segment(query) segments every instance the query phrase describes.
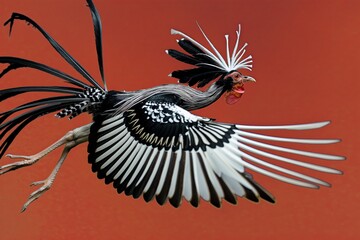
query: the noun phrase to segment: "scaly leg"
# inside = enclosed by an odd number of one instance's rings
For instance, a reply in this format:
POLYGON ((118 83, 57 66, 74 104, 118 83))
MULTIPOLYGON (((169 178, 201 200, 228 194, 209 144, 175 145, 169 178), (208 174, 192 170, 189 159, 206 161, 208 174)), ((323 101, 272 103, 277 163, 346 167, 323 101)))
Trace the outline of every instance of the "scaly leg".
POLYGON ((52 172, 46 180, 34 182, 30 186, 40 185, 44 185, 37 190, 33 192, 30 196, 28 200, 24 205, 21 212, 25 211, 28 206, 34 201, 40 197, 43 193, 50 189, 51 186, 54 181, 59 170, 71 149, 76 146, 82 143, 87 141, 90 131, 91 123, 68 132, 67 134, 49 147, 40 152, 36 154, 31 156, 13 155, 7 155, 11 158, 16 158, 25 159, 25 160, 5 165, 0 168, 0 175, 10 171, 15 170, 22 167, 29 166, 35 163, 46 155, 60 146, 65 145, 65 146, 60 158, 52 172))
POLYGON ((70 131, 66 134, 60 139, 53 144, 42 151, 34 155, 29 156, 19 155, 7 154, 6 156, 13 159, 25 159, 22 161, 20 161, 12 163, 2 166, 0 166, 0 175, 7 173, 7 172, 15 170, 23 167, 32 165, 45 156, 49 153, 61 146, 72 141, 76 141, 76 139, 81 138, 85 136, 87 137, 89 135, 91 123, 87 125, 83 126, 70 131))

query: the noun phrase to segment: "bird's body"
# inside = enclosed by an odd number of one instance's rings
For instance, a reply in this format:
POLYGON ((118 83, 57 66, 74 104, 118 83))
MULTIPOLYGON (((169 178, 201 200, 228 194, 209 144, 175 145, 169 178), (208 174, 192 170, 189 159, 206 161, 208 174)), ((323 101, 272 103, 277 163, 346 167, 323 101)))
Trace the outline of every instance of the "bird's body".
POLYGON ((108 105, 107 110, 111 109, 115 110, 119 112, 127 110, 134 106, 137 103, 145 101, 149 99, 159 99, 172 97, 171 102, 176 104, 181 107, 189 111, 191 111, 203 108, 211 104, 221 97, 226 90, 227 89, 217 83, 213 83, 206 91, 202 91, 191 87, 178 84, 170 84, 160 85, 152 88, 129 92, 123 91, 124 92, 113 91, 109 92, 106 97, 104 101, 104 106, 108 105))
POLYGON ((206 39, 213 50, 209 50, 184 33, 172 29, 172 33, 185 37, 177 42, 187 54, 174 50, 167 50, 167 54, 196 68, 174 71, 171 76, 179 79, 180 84, 168 84, 135 91, 123 91, 107 90, 104 74, 102 54, 101 25, 99 14, 91 0, 87 0, 93 19, 99 67, 103 83, 103 87, 45 31, 33 20, 21 14, 15 13, 6 23, 12 27, 15 20, 23 20, 33 25, 65 60, 90 83, 84 82, 43 64, 15 57, 0 57, 0 63, 10 64, 0 74, 0 78, 12 70, 27 67, 43 71, 66 81, 72 87, 54 86, 40 86, 22 87, 0 90, 0 102, 24 93, 35 92, 54 92, 59 95, 33 101, 0 113, 0 156, 2 156, 20 131, 34 119, 53 112, 57 118, 73 118, 85 111, 93 115, 93 122, 73 130, 46 149, 33 156, 7 155, 22 161, 0 166, 0 174, 33 164, 58 147, 64 146, 63 152, 54 170, 46 180, 33 183, 42 186, 30 196, 23 209, 49 189, 69 151, 80 143, 88 142, 88 159, 94 171, 100 179, 105 179, 105 183, 112 183, 119 193, 123 192, 136 198, 142 195, 147 202, 155 198, 160 205, 168 201, 177 208, 184 198, 194 206, 198 206, 200 197, 218 207, 223 199, 235 204, 237 195, 256 202, 261 198, 271 202, 275 201, 274 197, 254 180, 248 169, 291 184, 311 188, 322 186, 331 186, 327 182, 274 164, 280 162, 327 173, 340 174, 339 170, 297 160, 297 155, 328 160, 343 160, 343 157, 288 148, 277 145, 271 142, 286 142, 302 144, 331 144, 339 141, 331 139, 304 139, 275 137, 252 132, 257 131, 288 130, 305 130, 323 127, 330 122, 321 122, 305 124, 273 126, 252 126, 217 122, 213 119, 194 115, 190 111, 207 107, 225 95, 227 103, 232 104, 238 101, 244 92, 244 83, 256 81, 251 77, 242 75, 238 70, 243 69, 251 70, 252 56, 244 57, 246 44, 239 48, 240 26, 232 55, 230 54, 227 34, 227 59, 222 57, 203 32, 206 39), (196 83, 199 88, 209 85, 205 90, 193 88, 196 83))

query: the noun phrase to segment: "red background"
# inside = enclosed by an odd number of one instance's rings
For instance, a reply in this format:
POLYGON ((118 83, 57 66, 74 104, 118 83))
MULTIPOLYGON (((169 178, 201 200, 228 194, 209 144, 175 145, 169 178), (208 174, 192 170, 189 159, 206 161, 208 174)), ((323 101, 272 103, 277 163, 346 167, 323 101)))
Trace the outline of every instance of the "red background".
MULTIPOLYGON (((92 173, 87 162, 86 144, 82 145, 73 150, 60 171, 52 189, 38 200, 23 214, 18 213, 21 207, 35 187, 27 187, 31 182, 44 179, 49 175, 61 151, 54 152, 34 166, 4 175, 0 177, 0 239, 231 239, 360 239, 359 203, 360 199, 358 175, 360 164, 359 152, 355 150, 359 145, 359 123, 360 5, 358 1, 228 1, 97 1, 96 5, 102 15, 105 71, 109 89, 131 90, 176 82, 166 74, 185 66, 168 57, 163 51, 167 48, 177 48, 176 36, 170 36, 170 29, 175 28, 185 32, 197 39, 202 39, 196 26, 197 20, 215 44, 223 51, 225 41, 223 35, 229 33, 233 41, 238 22, 242 24, 242 42, 249 42, 248 51, 254 58, 254 70, 250 74, 257 79, 257 84, 247 84, 245 94, 239 103, 233 106, 226 105, 224 99, 197 113, 226 122, 233 122, 245 124, 277 124, 332 120, 332 124, 324 129, 308 132, 309 136, 342 138, 343 142, 336 145, 321 147, 323 151, 347 156, 347 161, 327 164, 344 171, 344 176, 314 174, 333 183, 333 188, 323 188, 318 191, 291 186, 256 174, 255 178, 278 198, 275 206, 262 201, 258 205, 240 198, 237 207, 226 203, 219 210, 203 202, 197 210, 186 203, 179 209, 174 209, 168 204, 163 207, 117 194, 111 186, 107 186, 92 173)), ((2 0, 0 7, 0 21, 4 23, 13 11, 24 13, 37 21, 94 76, 99 80, 92 25, 89 11, 85 6, 85 1, 39 1, 2 0)), ((10 39, 7 27, 0 27, 0 55, 18 56, 42 62, 79 77, 57 54, 37 31, 17 21, 10 39)), ((69 130, 90 122, 91 117, 85 114, 71 121, 57 120, 50 116, 37 120, 22 132, 7 153, 33 154, 55 141, 69 130)), ((23 85, 60 84, 59 80, 34 70, 20 69, 1 79, 0 88, 5 88, 23 85)), ((32 94, 7 102, 6 108, 34 98, 32 94)), ((9 163, 9 159, 3 158, 1 164, 9 163)))

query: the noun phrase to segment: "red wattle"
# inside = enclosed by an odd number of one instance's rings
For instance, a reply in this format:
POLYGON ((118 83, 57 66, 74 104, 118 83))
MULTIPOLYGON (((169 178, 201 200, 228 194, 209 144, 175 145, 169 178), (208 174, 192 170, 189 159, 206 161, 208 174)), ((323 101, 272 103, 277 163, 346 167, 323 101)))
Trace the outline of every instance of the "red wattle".
POLYGON ((226 96, 226 103, 228 104, 232 104, 230 105, 234 104, 239 101, 242 95, 241 93, 240 96, 237 92, 236 94, 231 93, 230 94, 226 96))

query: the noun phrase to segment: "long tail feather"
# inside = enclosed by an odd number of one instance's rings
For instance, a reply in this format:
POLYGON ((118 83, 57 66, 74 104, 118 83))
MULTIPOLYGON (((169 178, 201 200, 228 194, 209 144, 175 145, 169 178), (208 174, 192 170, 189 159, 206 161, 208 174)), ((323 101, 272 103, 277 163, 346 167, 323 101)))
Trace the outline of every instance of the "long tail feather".
POLYGON ((101 19, 99 14, 95 6, 91 0, 87 0, 88 5, 90 9, 92 17, 94 27, 95 37, 96 46, 98 61, 99 68, 102 80, 104 85, 104 89, 107 90, 106 82, 104 74, 103 60, 102 51, 102 28, 101 19))
POLYGON ((4 112, 0 112, 0 141, 8 134, 7 138, 2 143, 0 147, 0 159, 20 131, 28 124, 37 118, 56 111, 60 111, 55 115, 60 118, 67 116, 71 119, 76 116, 85 111, 90 112, 97 108, 106 95, 96 88, 87 87, 86 89, 82 89, 66 87, 46 87, 37 86, 33 87, 23 87, 1 90, 0 93, 0 99, 3 100, 10 98, 19 94, 30 92, 53 92, 67 95, 44 98, 29 102, 4 112), (12 117, 14 113, 20 113, 13 117, 12 117))
POLYGON ((10 24, 10 33, 11 35, 12 28, 15 20, 20 20, 28 22, 30 24, 42 34, 48 41, 59 54, 78 72, 87 80, 94 86, 103 91, 105 91, 91 76, 70 54, 64 49, 42 28, 34 21, 30 18, 22 14, 18 13, 13 13, 10 19, 5 22, 4 25, 10 24))
POLYGON ((34 120, 38 117, 62 109, 68 105, 68 103, 56 104, 58 103, 54 104, 51 104, 41 107, 35 109, 27 112, 18 116, 11 120, 5 123, 0 125, 0 130, 1 132, 0 137, 0 141, 12 128, 16 127, 9 135, 1 145, 0 148, 0 158, 2 157, 10 145, 21 130, 28 124, 34 120))
POLYGON ((19 68, 26 67, 33 68, 50 74, 65 80, 67 82, 80 87, 85 88, 89 87, 89 86, 81 81, 74 78, 60 71, 53 68, 40 63, 25 59, 14 57, 0 57, 0 63, 4 63, 11 64, 0 73, 0 78, 12 70, 15 70, 19 68))
MULTIPOLYGON (((19 106, 15 108, 5 112, 0 113, 1 118, 0 119, 0 124, 1 124, 9 117, 13 114, 20 111, 31 108, 37 107, 42 105, 58 103, 59 104, 65 103, 74 104, 74 103, 84 101, 83 99, 75 98, 72 96, 59 96, 61 97, 56 97, 46 98, 30 102, 19 106)), ((0 125, 0 130, 2 129, 2 125, 0 125)), ((10 121, 10 122, 14 120, 14 119, 10 121)))
POLYGON ((67 87, 57 86, 50 86, 52 87, 46 86, 29 86, 27 87, 20 87, 1 90, 0 91, 0 102, 20 94, 32 92, 53 92, 60 93, 75 94, 79 94, 83 92, 83 89, 67 87))
POLYGON ((44 72, 61 79, 73 85, 73 87, 57 86, 23 86, 0 90, 0 102, 1 102, 25 93, 40 92, 55 93, 55 96, 44 98, 36 99, 18 106, 12 109, 2 110, 0 113, 0 159, 16 137, 24 127, 37 118, 53 112, 59 111, 55 116, 59 118, 68 116, 70 119, 84 112, 92 113, 97 110, 107 94, 106 85, 104 74, 102 52, 102 33, 100 16, 91 0, 87 0, 92 15, 94 27, 99 68, 101 76, 105 89, 101 87, 83 67, 61 46, 40 26, 32 19, 19 13, 13 13, 10 19, 3 25, 10 25, 10 30, 9 34, 11 34, 15 20, 25 21, 32 26, 43 35, 50 44, 60 55, 64 59, 91 84, 85 82, 44 64, 21 58, 8 56, 0 56, 0 63, 9 65, 0 71, 0 78, 13 70, 21 68, 32 68, 44 72))

